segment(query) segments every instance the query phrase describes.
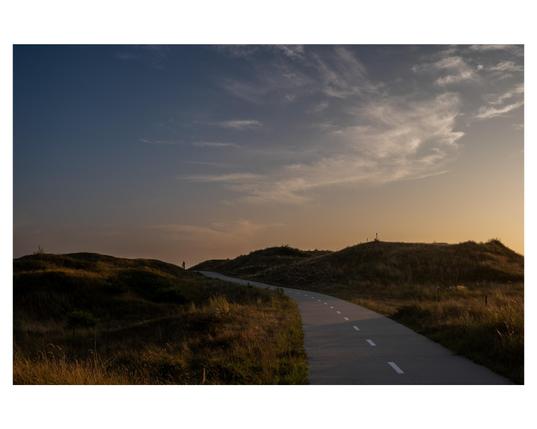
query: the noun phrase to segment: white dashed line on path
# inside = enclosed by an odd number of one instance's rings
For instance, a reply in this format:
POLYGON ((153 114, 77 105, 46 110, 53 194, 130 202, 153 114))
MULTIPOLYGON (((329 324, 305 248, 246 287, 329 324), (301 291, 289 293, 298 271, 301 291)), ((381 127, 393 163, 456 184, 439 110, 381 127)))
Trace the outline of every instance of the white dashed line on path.
POLYGON ((371 339, 367 339, 366 342, 372 346, 376 346, 376 345, 371 339))
POLYGON ((348 317, 344 317, 345 320, 348 321, 349 321, 349 318, 348 317))
POLYGON ((388 365, 394 369, 394 371, 398 374, 404 374, 404 371, 394 362, 387 362, 388 365))
POLYGON ((337 314, 341 314, 341 312, 339 311, 337 311, 336 310, 337 314))
POLYGON ((357 326, 353 325, 353 329, 357 331, 361 331, 360 330, 357 326))
POLYGON ((334 309, 334 307, 332 306, 330 306, 330 309, 334 309))

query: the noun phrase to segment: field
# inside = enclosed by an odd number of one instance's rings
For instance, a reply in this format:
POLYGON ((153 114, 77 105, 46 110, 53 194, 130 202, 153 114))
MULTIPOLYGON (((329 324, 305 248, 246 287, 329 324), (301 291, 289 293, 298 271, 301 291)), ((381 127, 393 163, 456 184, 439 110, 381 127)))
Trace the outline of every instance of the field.
POLYGON ((299 313, 294 303, 281 293, 232 285, 208 279, 170 264, 152 260, 131 260, 87 253, 64 255, 39 254, 16 259, 14 263, 14 367, 13 380, 15 384, 301 384, 307 382, 307 365, 303 345, 303 336, 299 313))
MULTIPOLYGON (((336 251, 296 259, 290 263, 281 263, 281 258, 274 258, 272 262, 264 256, 264 268, 246 277, 272 284, 322 292, 362 305, 387 316, 440 343, 452 350, 490 368, 517 383, 524 383, 524 259, 496 239, 485 243, 467 242, 453 245, 438 243, 391 243, 374 241, 336 251)), ((261 250, 239 258, 255 266, 262 253, 275 254, 280 248, 285 253, 291 252, 283 247, 261 250)), ((237 259, 220 263, 220 272, 230 275, 240 275, 242 270, 236 268, 237 259)))

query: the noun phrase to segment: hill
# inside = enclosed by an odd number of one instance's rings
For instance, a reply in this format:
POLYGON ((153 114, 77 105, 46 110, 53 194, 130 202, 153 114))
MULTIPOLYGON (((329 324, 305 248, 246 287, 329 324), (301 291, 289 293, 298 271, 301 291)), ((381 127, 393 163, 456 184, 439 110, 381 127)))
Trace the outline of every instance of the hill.
POLYGON ((434 243, 396 243, 375 241, 349 247, 339 251, 299 258, 272 258, 269 251, 257 270, 254 264, 242 265, 248 258, 242 257, 219 264, 214 271, 273 284, 323 292, 365 306, 394 319, 459 353, 508 377, 519 384, 524 381, 524 258, 494 239, 485 243, 467 242, 456 244, 434 243))
POLYGON ((212 261, 200 264, 192 269, 219 271, 226 274, 252 278, 277 284, 300 286, 315 284, 320 285, 325 284, 367 282, 378 284, 424 284, 453 285, 461 283, 522 281, 524 277, 524 261, 522 256, 509 249, 496 239, 485 243, 466 242, 457 244, 433 243, 401 243, 374 241, 353 246, 334 252, 304 252, 294 248, 289 256, 281 255, 272 248, 257 251, 232 260, 212 261))
POLYGON ((127 259, 89 253, 63 255, 39 254, 14 259, 14 384, 159 384, 222 383, 243 384, 304 383, 307 375, 299 312, 293 302, 280 293, 237 286, 209 279, 171 264, 149 259, 127 259))
POLYGON ((260 250, 254 251, 246 255, 242 255, 234 259, 207 260, 189 269, 196 271, 213 271, 232 274, 238 276, 253 276, 265 271, 278 267, 290 265, 294 263, 301 262, 315 257, 329 254, 331 251, 313 250, 302 250, 286 246, 280 246, 278 247, 272 247, 260 250))

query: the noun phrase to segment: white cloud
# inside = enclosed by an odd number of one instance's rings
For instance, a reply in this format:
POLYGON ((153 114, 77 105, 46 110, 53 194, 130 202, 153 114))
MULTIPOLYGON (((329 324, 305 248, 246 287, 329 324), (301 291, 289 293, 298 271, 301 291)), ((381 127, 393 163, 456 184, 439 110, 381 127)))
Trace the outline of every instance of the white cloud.
POLYGON ((345 98, 355 95, 361 95, 371 93, 379 89, 368 76, 364 65, 349 48, 340 46, 333 47, 311 48, 306 49, 302 46, 293 46, 279 45, 272 47, 272 51, 284 53, 269 61, 259 62, 252 62, 253 72, 253 77, 239 80, 234 78, 221 80, 221 87, 228 92, 236 97, 252 103, 264 103, 270 100, 288 102, 304 95, 319 94, 333 98, 345 98))
POLYGON ((287 164, 265 175, 243 173, 190 177, 191 180, 220 183, 240 194, 242 199, 255 202, 271 202, 302 203, 309 199, 311 191, 333 186, 346 186, 364 183, 383 183, 400 180, 421 178, 446 172, 445 165, 457 148, 457 141, 465 134, 454 129, 460 106, 459 98, 455 94, 447 93, 428 100, 414 101, 403 98, 393 98, 369 102, 351 111, 360 123, 354 125, 328 129, 325 136, 326 143, 339 148, 331 154, 325 155, 312 162, 287 164))
POLYGON ((524 105, 524 88, 523 84, 517 84, 511 89, 496 97, 486 105, 480 108, 476 116, 477 119, 491 119, 496 117, 503 116, 512 111, 516 110, 524 105))
POLYGON ((309 111, 309 112, 314 113, 318 113, 322 112, 328 108, 330 104, 326 101, 321 101, 312 107, 309 111))
POLYGON ((517 84, 519 85, 515 85, 512 89, 507 91, 499 96, 494 100, 490 102, 490 104, 495 105, 501 104, 506 100, 508 100, 515 97, 519 97, 523 95, 524 91, 524 87, 523 84, 517 84))
POLYGON ((341 98, 346 98, 352 95, 359 95, 370 92, 374 92, 377 88, 368 78, 366 69, 362 62, 347 48, 343 47, 337 47, 332 50, 327 52, 313 54, 312 58, 321 81, 321 91, 326 95, 330 97, 341 98))
POLYGON ((474 68, 468 64, 461 56, 455 56, 451 55, 440 59, 431 63, 426 63, 414 66, 413 69, 416 72, 440 73, 440 76, 436 77, 435 83, 440 86, 445 86, 476 78, 476 71, 480 68, 479 65, 474 68))
POLYGON ((516 45, 494 44, 480 44, 478 45, 471 45, 470 44, 469 49, 473 51, 484 52, 503 50, 510 50, 517 47, 516 45))
POLYGON ((260 62, 252 64, 253 70, 251 77, 247 79, 226 78, 221 80, 220 85, 227 92, 240 99, 253 103, 261 104, 271 100, 276 100, 285 102, 289 102, 289 97, 296 98, 298 94, 308 93, 315 83, 307 74, 291 63, 291 61, 279 58, 269 63, 260 62))
POLYGON ((253 129, 261 127, 262 123, 260 121, 251 119, 236 119, 234 120, 221 121, 216 123, 214 125, 224 128, 239 130, 253 129))
MULTIPOLYGON (((492 94, 485 106, 475 112, 462 111, 462 100, 476 100, 475 91, 457 93, 447 92, 446 87, 460 83, 476 84, 473 89, 498 88, 499 74, 513 73, 522 70, 515 60, 497 58, 512 52, 501 52, 499 47, 450 47, 428 56, 428 60, 413 67, 414 72, 428 74, 436 88, 425 87, 414 95, 413 81, 406 95, 390 95, 390 93, 404 94, 409 88, 402 80, 382 82, 373 81, 364 65, 349 47, 300 48, 295 55, 283 52, 275 64, 260 64, 255 78, 247 82, 235 82, 226 89, 242 99, 265 100, 273 96, 281 100, 294 100, 301 96, 311 104, 304 109, 309 113, 322 113, 315 122, 306 127, 316 130, 316 134, 308 143, 299 141, 291 145, 308 151, 307 157, 303 152, 289 157, 276 157, 278 165, 262 175, 240 172, 216 175, 191 176, 189 180, 218 184, 236 192, 242 199, 259 202, 268 201, 302 203, 324 188, 336 186, 355 186, 366 183, 373 184, 428 177, 446 172, 448 163, 457 154, 458 142, 465 135, 457 126, 457 117, 464 114, 475 119, 487 119, 503 115, 523 105, 523 86, 518 84, 501 94, 492 94), (491 54, 487 51, 499 51, 491 54)), ((512 81, 502 79, 500 84, 504 85, 512 81)))
POLYGON ((522 72, 523 70, 523 66, 512 61, 500 61, 494 66, 490 67, 491 72, 492 71, 507 72, 522 72))
POLYGON ((499 55, 508 56, 512 58, 523 58, 524 54, 524 45, 519 45, 492 44, 494 45, 475 45, 465 46, 463 45, 459 46, 458 51, 466 55, 483 57, 484 58, 488 56, 497 56, 499 55))
POLYGON ((505 105, 500 107, 481 107, 476 117, 479 119, 489 119, 504 115, 510 112, 523 106, 524 102, 520 101, 514 103, 505 105))
POLYGON ((296 59, 301 58, 304 56, 304 46, 302 45, 274 45, 275 49, 280 51, 286 56, 292 59, 296 59))

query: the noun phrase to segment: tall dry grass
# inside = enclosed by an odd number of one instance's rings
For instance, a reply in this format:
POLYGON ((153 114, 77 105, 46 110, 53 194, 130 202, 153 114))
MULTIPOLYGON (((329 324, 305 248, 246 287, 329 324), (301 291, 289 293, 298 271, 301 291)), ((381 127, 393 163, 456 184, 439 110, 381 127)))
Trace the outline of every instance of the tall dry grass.
POLYGON ((205 305, 190 305, 181 313, 172 317, 150 320, 110 331, 99 331, 94 351, 94 335, 90 330, 77 332, 74 337, 67 331, 50 332, 38 339, 35 335, 25 341, 34 341, 32 349, 43 350, 36 353, 25 353, 19 346, 14 357, 14 384, 277 384, 302 384, 307 382, 307 367, 303 345, 302 327, 297 308, 288 298, 281 296, 260 297, 253 303, 237 305, 221 294, 210 298, 205 305), (44 340, 51 337, 54 343, 44 344, 44 340))
POLYGON ((94 255, 71 258, 42 255, 36 260, 23 260, 15 274, 14 363, 13 377, 14 384, 301 384, 307 382, 307 367, 300 316, 296 304, 280 293, 224 283, 154 261, 135 262, 107 257, 103 260, 94 255), (70 315, 87 313, 96 324, 83 323, 74 327, 70 315), (61 269, 68 262, 68 270, 61 269))
POLYGON ((518 383, 524 383, 524 305, 522 284, 492 284, 488 285, 469 285, 450 288, 420 287, 420 293, 416 293, 414 286, 401 285, 375 292, 375 288, 360 292, 360 288, 352 292, 340 290, 341 294, 356 303, 372 309, 402 323, 458 353, 486 366, 518 383))

